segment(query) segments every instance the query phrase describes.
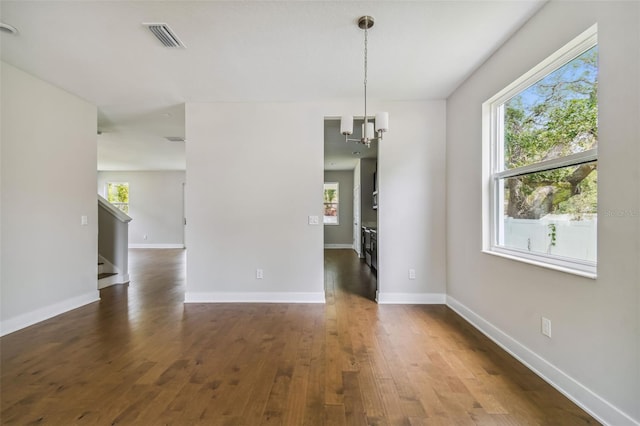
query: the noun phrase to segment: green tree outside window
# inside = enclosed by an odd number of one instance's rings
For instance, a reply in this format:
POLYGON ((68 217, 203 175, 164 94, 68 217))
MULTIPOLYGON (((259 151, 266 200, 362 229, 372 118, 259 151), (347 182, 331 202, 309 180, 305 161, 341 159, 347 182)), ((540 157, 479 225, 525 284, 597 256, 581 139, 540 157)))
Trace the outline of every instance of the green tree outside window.
POLYGON ((107 185, 107 201, 108 201, 115 206, 125 213, 129 213, 129 183, 118 183, 108 182, 107 185))

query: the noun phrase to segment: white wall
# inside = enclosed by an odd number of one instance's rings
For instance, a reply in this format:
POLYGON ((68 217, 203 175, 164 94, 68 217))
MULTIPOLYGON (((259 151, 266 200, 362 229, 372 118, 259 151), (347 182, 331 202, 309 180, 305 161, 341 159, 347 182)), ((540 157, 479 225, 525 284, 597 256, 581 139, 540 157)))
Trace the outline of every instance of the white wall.
POLYGON ((105 196, 105 183, 110 182, 128 182, 130 194, 129 214, 133 219, 129 224, 129 245, 136 247, 182 247, 184 243, 183 208, 183 185, 185 181, 185 171, 127 171, 123 172, 107 171, 99 171, 98 176, 98 193, 105 196))
POLYGON ((219 104, 187 104, 186 111, 187 202, 188 225, 187 301, 261 300, 308 301, 323 302, 323 227, 322 223, 323 165, 323 112, 310 104, 267 104, 223 103, 219 104), (319 216, 319 225, 308 225, 308 215, 319 216), (264 279, 256 279, 256 268, 264 269, 264 279))
POLYGON ((98 299, 97 282, 97 200, 95 191, 96 171, 96 132, 97 114, 95 106, 25 73, 5 63, 0 63, 2 93, 1 166, 2 232, 1 285, 1 333, 5 334, 98 299), (81 216, 87 216, 88 224, 81 226, 81 216))
POLYGON ((379 194, 378 205, 378 254, 379 258, 378 277, 378 302, 383 303, 444 303, 445 287, 445 158, 445 102, 441 101, 423 102, 391 103, 388 108, 390 116, 390 129, 379 146, 378 171, 379 194), (408 269, 416 269, 416 280, 409 280, 408 269))
POLYGON ((339 182, 339 225, 324 225, 324 242, 325 246, 340 246, 342 249, 345 246, 353 246, 353 228, 354 224, 353 209, 353 204, 354 178, 352 169, 344 171, 324 171, 324 182, 339 182))
POLYGON ((613 425, 627 425, 640 420, 640 222, 639 82, 640 2, 557 2, 549 3, 449 97, 447 108, 447 251, 448 303, 603 421, 613 425), (596 22, 599 30, 599 157, 598 278, 594 280, 542 268, 482 253, 482 146, 481 105, 487 99, 596 22), (552 320, 552 339, 540 333, 541 315, 552 320), (614 211, 628 212, 619 216, 607 214, 614 211))
MULTIPOLYGON (((187 154, 187 208, 188 226, 187 301, 256 300, 323 300, 323 227, 306 224, 308 215, 322 215, 323 153, 323 124, 325 117, 334 117, 361 109, 361 99, 338 103, 186 104, 187 154), (255 279, 256 268, 264 269, 264 280, 255 279)), ((371 111, 384 110, 390 112, 391 128, 380 145, 379 165, 380 207, 378 227, 379 257, 379 282, 381 302, 408 301, 413 303, 444 302, 445 280, 444 200, 445 126, 445 101, 430 102, 370 102, 371 111), (410 267, 416 268, 417 280, 409 280, 407 273, 410 267)))

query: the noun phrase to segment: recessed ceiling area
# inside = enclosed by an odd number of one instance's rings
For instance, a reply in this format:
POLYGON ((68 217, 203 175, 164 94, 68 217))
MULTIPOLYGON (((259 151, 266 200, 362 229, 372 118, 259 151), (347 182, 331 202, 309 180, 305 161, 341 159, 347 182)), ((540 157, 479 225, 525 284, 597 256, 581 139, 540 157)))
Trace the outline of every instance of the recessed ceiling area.
POLYGON ((19 29, 18 35, 1 34, 0 59, 98 106, 99 169, 138 170, 184 167, 184 154, 166 140, 167 136, 184 136, 184 114, 172 114, 187 102, 245 102, 334 101, 361 99, 363 75, 362 60, 363 36, 355 21, 364 14, 374 16, 377 24, 369 31, 369 60, 368 93, 370 99, 382 101, 444 99, 545 3, 541 0, 523 1, 378 1, 374 2, 274 1, 20 1, 3 0, 0 4, 1 21, 19 29), (165 48, 143 23, 167 23, 187 48, 165 48))
POLYGON ((185 104, 178 104, 159 108, 153 105, 137 106, 133 108, 121 107, 107 107, 99 109, 98 122, 98 136, 97 140, 98 170, 110 171, 153 170, 185 170, 186 165, 185 138, 185 104), (176 139, 172 141, 167 138, 176 139))

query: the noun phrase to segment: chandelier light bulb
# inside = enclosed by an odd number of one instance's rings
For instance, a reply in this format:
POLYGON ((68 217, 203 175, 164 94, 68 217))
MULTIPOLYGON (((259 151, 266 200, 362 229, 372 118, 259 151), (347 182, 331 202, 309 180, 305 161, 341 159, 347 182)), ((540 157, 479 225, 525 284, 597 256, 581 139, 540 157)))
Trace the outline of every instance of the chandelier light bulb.
POLYGON ((380 132, 384 132, 388 131, 388 126, 389 116, 387 112, 379 112, 381 113, 376 113, 375 119, 375 123, 376 131, 380 132))
POLYGON ((342 135, 351 135, 353 132, 353 117, 351 116, 346 115, 341 117, 341 124, 340 126, 342 135))
POLYGON ((362 124, 362 134, 364 139, 367 140, 371 140, 375 137, 374 128, 374 123, 370 122, 368 122, 362 124))

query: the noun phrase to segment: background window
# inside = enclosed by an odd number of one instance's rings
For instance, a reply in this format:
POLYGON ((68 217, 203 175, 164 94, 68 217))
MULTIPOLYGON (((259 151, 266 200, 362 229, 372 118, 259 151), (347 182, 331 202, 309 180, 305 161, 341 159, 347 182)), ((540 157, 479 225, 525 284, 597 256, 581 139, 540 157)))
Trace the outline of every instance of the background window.
POLYGON ((324 224, 337 225, 339 224, 339 186, 337 182, 330 183, 324 183, 324 224))
POLYGON ((595 29, 582 35, 531 72, 529 77, 513 84, 488 102, 491 132, 491 212, 490 216, 491 242, 490 250, 583 272, 595 274, 597 255, 597 181, 598 107, 597 98, 598 54, 595 29))
POLYGON ((125 182, 126 183, 120 183, 108 182, 106 185, 106 199, 112 204, 118 208, 125 213, 129 214, 129 184, 125 182))

